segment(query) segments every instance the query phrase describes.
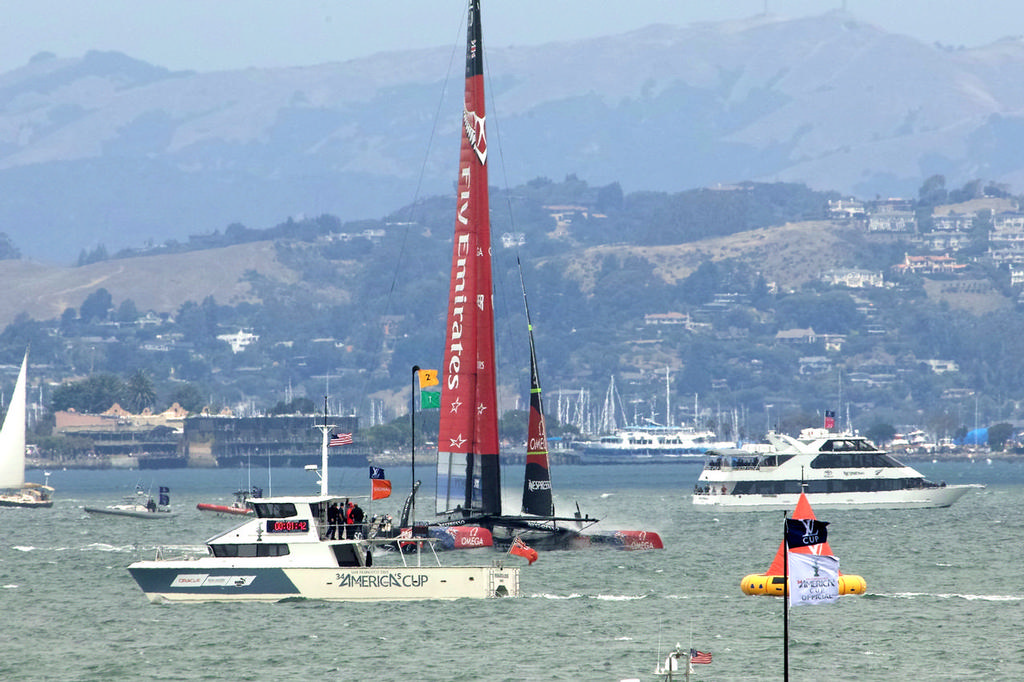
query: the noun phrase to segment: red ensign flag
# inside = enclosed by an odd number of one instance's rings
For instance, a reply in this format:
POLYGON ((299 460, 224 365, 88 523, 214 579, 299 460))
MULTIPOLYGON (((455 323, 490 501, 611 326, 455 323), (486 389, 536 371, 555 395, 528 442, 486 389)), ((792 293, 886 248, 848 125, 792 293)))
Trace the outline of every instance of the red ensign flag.
POLYGON ((522 557, 527 559, 529 564, 532 565, 538 558, 538 552, 528 546, 517 536, 514 540, 510 548, 509 553, 522 557))

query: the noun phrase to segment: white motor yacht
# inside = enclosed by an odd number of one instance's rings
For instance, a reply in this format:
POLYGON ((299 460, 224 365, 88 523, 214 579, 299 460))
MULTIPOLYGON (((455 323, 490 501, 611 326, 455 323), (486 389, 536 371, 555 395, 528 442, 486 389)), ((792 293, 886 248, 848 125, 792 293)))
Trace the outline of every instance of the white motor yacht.
POLYGON ((977 484, 955 485, 929 481, 920 473, 881 450, 863 436, 847 433, 836 433, 824 428, 802 430, 799 439, 772 431, 766 436, 771 448, 761 452, 738 449, 711 450, 706 454, 704 467, 692 494, 695 509, 722 511, 786 510, 794 507, 803 490, 813 508, 919 508, 948 507, 970 490, 985 487, 977 484))

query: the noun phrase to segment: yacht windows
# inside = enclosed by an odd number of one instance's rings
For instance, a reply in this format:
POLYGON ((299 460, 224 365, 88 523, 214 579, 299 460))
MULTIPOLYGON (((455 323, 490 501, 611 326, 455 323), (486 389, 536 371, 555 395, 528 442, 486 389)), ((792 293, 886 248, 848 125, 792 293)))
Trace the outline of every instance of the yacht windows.
MULTIPOLYGON (((928 485, 923 479, 911 478, 885 479, 861 479, 839 480, 835 479, 806 481, 806 493, 838 493, 871 492, 901 490, 924 487, 928 485)), ((733 495, 751 494, 766 495, 797 494, 801 492, 801 482, 777 480, 775 481, 737 481, 732 491, 733 495)))
POLYGON ((782 455, 774 454, 772 455, 766 455, 761 458, 761 466, 770 467, 778 466, 794 456, 792 455, 782 455))
POLYGON ((288 518, 297 516, 297 511, 294 503, 286 502, 252 502, 257 518, 288 518))
POLYGON ((877 451, 861 452, 844 451, 840 452, 832 452, 824 451, 812 460, 810 466, 814 469, 870 468, 902 467, 902 465, 885 453, 877 451))
POLYGON ((211 544, 210 548, 214 556, 232 558, 267 557, 285 556, 289 554, 289 548, 287 544, 281 543, 248 543, 246 544, 211 544))
POLYGON ((878 451, 869 441, 862 439, 833 439, 825 442, 819 449, 821 451, 842 451, 846 452, 851 451, 878 451))

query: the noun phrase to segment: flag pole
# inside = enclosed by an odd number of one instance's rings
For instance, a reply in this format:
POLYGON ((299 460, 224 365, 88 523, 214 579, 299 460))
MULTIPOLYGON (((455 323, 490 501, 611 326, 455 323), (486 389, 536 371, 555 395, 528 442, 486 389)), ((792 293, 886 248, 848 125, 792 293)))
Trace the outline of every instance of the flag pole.
POLYGON ((412 484, 411 503, 411 520, 415 523, 415 494, 416 488, 415 483, 416 479, 415 474, 415 399, 418 373, 421 369, 415 364, 412 368, 412 381, 410 399, 411 431, 411 480, 412 484))
POLYGON ((784 511, 783 538, 784 569, 783 574, 784 580, 783 584, 784 590, 784 682, 788 682, 789 678, 789 663, 788 656, 789 652, 788 641, 788 626, 789 594, 790 590, 789 586, 788 565, 788 542, 786 528, 786 511, 784 511))
POLYGON ((685 682, 689 682, 690 678, 690 673, 692 669, 692 656, 693 652, 692 635, 692 618, 690 624, 690 629, 687 655, 686 658, 685 682))

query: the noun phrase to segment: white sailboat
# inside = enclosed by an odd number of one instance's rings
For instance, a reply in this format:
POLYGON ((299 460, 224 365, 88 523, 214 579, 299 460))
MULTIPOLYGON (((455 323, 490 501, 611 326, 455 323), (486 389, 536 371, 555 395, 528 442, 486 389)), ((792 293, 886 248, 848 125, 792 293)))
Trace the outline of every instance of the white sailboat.
POLYGON ((11 400, 0 433, 0 506, 31 508, 51 507, 53 488, 46 484, 25 483, 27 364, 28 351, 26 351, 11 400))

